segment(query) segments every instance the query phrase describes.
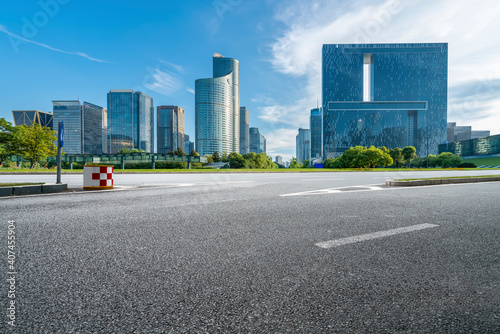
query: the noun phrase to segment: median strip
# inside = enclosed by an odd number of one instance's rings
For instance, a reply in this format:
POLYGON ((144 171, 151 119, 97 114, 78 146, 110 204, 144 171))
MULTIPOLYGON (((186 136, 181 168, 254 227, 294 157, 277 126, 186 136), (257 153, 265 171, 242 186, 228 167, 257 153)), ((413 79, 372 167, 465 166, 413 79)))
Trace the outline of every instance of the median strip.
POLYGON ((419 186, 434 185, 449 184, 466 183, 489 182, 500 181, 500 175, 488 175, 486 176, 467 176, 451 177, 433 178, 413 179, 391 180, 386 181, 386 186, 419 186))
POLYGON ((327 249, 344 245, 356 243, 390 236, 400 234, 431 228, 437 227, 440 225, 428 224, 421 224, 405 227, 382 231, 350 237, 333 240, 317 243, 315 245, 322 248, 327 249))

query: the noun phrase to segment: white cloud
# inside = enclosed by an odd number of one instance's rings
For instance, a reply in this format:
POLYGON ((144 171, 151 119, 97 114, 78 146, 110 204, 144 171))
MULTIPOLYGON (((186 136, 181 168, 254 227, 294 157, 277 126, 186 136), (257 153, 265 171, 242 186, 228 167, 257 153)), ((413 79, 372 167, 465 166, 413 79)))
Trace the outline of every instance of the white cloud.
POLYGON ((187 91, 192 94, 195 94, 195 90, 190 88, 188 88, 187 91))
POLYGON ((147 83, 145 86, 146 88, 154 91, 160 94, 168 96, 180 88, 182 85, 179 80, 175 75, 170 72, 166 72, 159 69, 155 67, 152 74, 152 83, 147 83))
POLYGON ((52 47, 48 45, 31 40, 28 39, 8 31, 6 27, 0 24, 0 30, 8 35, 14 48, 18 46, 19 42, 24 42, 34 44, 48 49, 54 51, 61 53, 72 55, 76 55, 87 59, 92 61, 104 63, 109 63, 106 61, 91 57, 83 52, 74 52, 66 51, 52 47))
MULTIPOLYGON (((497 21, 500 16, 500 3, 495 0, 481 0, 472 2, 468 0, 423 0, 410 2, 398 0, 370 1, 366 0, 350 1, 347 5, 344 1, 318 0, 308 1, 296 0, 287 2, 276 8, 275 19, 287 27, 271 46, 272 58, 271 63, 278 72, 294 77, 302 77, 306 85, 302 96, 297 96, 295 101, 285 104, 271 103, 260 108, 260 118, 270 122, 285 123, 290 130, 304 125, 303 120, 311 106, 310 101, 321 95, 321 49, 323 44, 362 43, 394 43, 449 42, 449 84, 451 93, 456 85, 500 78, 500 39, 493 37, 500 35, 500 26, 497 21), (287 120, 282 119, 286 113, 287 120)), ((484 101, 476 98, 474 106, 482 110, 475 113, 467 107, 467 101, 475 98, 465 96, 449 101, 449 121, 455 121, 452 117, 457 116, 457 107, 465 110, 459 115, 463 126, 470 123, 475 128, 490 129, 492 133, 500 133, 500 99, 484 101)), ((295 136, 290 136, 286 142, 279 141, 284 149, 295 145, 295 136)))

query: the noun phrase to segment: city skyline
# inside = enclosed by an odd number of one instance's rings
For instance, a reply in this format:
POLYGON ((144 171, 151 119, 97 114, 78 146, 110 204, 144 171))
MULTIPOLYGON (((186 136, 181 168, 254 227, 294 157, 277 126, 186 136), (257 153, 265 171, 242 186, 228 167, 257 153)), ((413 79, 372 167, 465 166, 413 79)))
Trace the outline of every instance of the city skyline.
POLYGON ((46 112, 51 111, 51 101, 59 97, 91 101, 106 107, 106 93, 111 89, 119 88, 140 91, 154 98, 155 105, 178 105, 186 110, 186 133, 194 137, 194 82, 197 78, 210 76, 210 54, 217 52, 236 58, 241 62, 240 103, 250 109, 250 125, 258 128, 267 139, 268 155, 280 154, 288 161, 295 152, 295 136, 298 127, 308 128, 309 112, 321 96, 321 46, 330 43, 416 43, 449 42, 449 92, 448 121, 490 131, 492 135, 500 133, 500 85, 499 42, 489 37, 499 30, 495 20, 500 14, 500 7, 495 1, 480 1, 472 4, 466 1, 425 1, 409 4, 398 1, 361 1, 354 4, 326 1, 220 1, 227 6, 218 7, 211 2, 193 1, 189 3, 151 2, 146 5, 125 2, 111 5, 90 1, 83 4, 71 1, 43 1, 26 4, 6 3, 0 17, 0 45, 5 52, 0 55, 3 77, 1 89, 4 95, 0 102, 0 116, 13 123, 12 110, 38 110, 46 112), (84 14, 88 19, 75 22, 73 17, 84 14), (415 25, 407 26, 409 16, 415 25), (166 46, 162 46, 159 40, 167 40, 166 46), (106 29, 99 23, 107 21, 106 29))

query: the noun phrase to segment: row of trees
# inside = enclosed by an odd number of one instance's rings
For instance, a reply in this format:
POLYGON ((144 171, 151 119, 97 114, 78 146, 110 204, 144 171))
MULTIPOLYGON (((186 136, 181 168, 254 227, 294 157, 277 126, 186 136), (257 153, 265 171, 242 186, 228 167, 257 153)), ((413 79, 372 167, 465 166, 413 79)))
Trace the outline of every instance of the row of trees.
POLYGON ((32 169, 38 162, 56 154, 56 147, 54 143, 56 139, 56 132, 46 127, 41 127, 36 123, 31 126, 22 125, 16 127, 3 118, 0 118, 0 164, 1 164, 16 154, 29 162, 32 169))
POLYGON ((208 162, 211 163, 227 162, 227 168, 240 169, 244 168, 249 169, 275 169, 279 167, 264 153, 256 154, 258 153, 249 153, 242 155, 238 153, 234 152, 228 154, 223 152, 222 157, 217 150, 213 155, 207 155, 208 162))
POLYGON ((397 169, 402 164, 406 162, 409 167, 410 161, 416 157, 416 149, 412 146, 408 146, 402 149, 400 148, 395 148, 390 150, 383 146, 377 148, 373 146, 368 148, 361 146, 358 146, 347 149, 340 157, 326 159, 324 162, 324 168, 370 168, 395 166, 397 169))
POLYGON ((416 149, 412 146, 408 146, 404 148, 394 148, 389 150, 385 147, 381 147, 377 148, 373 146, 368 148, 361 146, 358 146, 347 149, 340 157, 326 159, 324 162, 324 168, 358 168, 393 167, 398 168, 405 163, 407 167, 424 168, 428 166, 433 168, 440 167, 444 168, 461 167, 468 168, 476 166, 470 163, 463 163, 462 159, 458 156, 448 152, 442 153, 438 155, 429 155, 429 157, 421 158, 416 156, 416 149))

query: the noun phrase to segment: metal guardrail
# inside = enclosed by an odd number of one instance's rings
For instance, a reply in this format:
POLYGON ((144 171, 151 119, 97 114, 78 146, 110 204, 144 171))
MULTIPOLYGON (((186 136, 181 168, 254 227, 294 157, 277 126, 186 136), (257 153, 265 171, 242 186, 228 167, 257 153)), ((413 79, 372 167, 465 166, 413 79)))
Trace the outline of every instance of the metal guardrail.
MULTIPOLYGON (((207 157, 182 156, 165 154, 147 153, 126 153, 124 154, 104 154, 100 155, 90 154, 64 154, 62 157, 62 162, 71 164, 76 163, 92 163, 116 165, 121 164, 123 168, 125 164, 134 163, 151 163, 153 170, 155 167, 155 162, 186 162, 189 168, 191 167, 191 163, 208 163, 207 157)), ((18 162, 23 161, 20 157, 13 156, 11 159, 18 162)), ((46 162, 56 162, 56 157, 49 157, 46 162)))

